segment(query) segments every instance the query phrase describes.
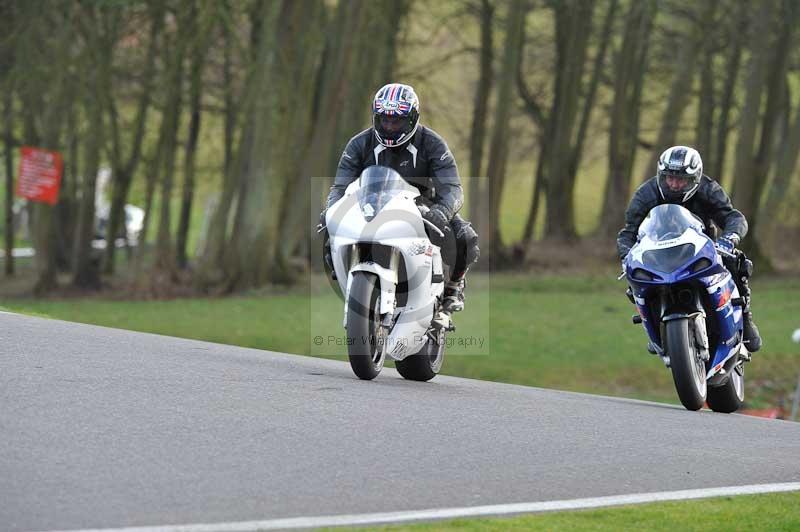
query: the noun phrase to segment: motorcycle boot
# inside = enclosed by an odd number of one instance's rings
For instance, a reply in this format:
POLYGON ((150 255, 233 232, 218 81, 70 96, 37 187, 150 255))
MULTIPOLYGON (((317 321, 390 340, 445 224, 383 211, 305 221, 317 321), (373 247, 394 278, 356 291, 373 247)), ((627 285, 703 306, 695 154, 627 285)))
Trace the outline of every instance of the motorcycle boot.
POLYGON ((464 297, 465 281, 462 277, 459 281, 447 281, 444 290, 442 306, 447 313, 459 312, 464 309, 464 297))
POLYGON ((752 353, 759 351, 762 345, 762 340, 758 328, 754 322, 750 305, 751 295, 748 278, 744 276, 740 278, 740 291, 745 302, 743 313, 743 341, 748 351, 752 353))

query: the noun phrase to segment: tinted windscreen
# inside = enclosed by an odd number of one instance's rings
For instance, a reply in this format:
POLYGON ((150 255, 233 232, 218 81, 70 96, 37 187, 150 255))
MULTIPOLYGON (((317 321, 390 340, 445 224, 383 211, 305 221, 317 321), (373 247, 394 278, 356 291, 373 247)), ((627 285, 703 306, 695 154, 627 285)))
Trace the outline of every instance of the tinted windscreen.
POLYGON ((688 243, 677 246, 661 249, 645 251, 642 257, 642 263, 647 267, 651 269, 670 274, 685 264, 694 257, 695 253, 693 244, 688 243))
POLYGON ((365 169, 359 178, 359 187, 357 193, 357 197, 362 210, 370 217, 375 215, 398 193, 406 189, 406 185, 400 175, 391 168, 379 166, 372 166, 365 169))
POLYGON ((702 222, 693 215, 685 208, 679 205, 671 204, 663 204, 653 208, 639 227, 638 236, 640 240, 646 235, 652 240, 658 242, 674 239, 680 237, 687 229, 692 228, 702 234, 703 226, 702 222))

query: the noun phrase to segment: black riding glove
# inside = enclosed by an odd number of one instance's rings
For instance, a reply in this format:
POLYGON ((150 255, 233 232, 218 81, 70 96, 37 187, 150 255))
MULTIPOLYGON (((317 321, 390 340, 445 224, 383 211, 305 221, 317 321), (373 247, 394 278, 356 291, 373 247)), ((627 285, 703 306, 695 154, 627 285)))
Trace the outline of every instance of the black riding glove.
POLYGON ((437 204, 433 204, 427 211, 422 211, 422 217, 430 222, 445 235, 450 231, 450 220, 452 217, 446 207, 437 204))

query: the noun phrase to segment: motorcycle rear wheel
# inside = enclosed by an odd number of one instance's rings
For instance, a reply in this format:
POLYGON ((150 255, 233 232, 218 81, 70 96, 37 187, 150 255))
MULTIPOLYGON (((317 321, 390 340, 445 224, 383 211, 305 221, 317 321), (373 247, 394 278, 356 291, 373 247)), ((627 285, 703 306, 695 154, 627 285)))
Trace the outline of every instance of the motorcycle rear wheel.
POLYGON ((397 370, 405 379, 417 381, 428 381, 434 378, 439 372, 442 366, 445 350, 444 333, 442 333, 442 343, 438 343, 429 338, 427 342, 418 352, 394 363, 397 370))
POLYGON ((723 413, 732 413, 738 410, 744 402, 744 371, 741 362, 734 366, 726 383, 718 387, 709 387, 707 401, 709 406, 713 411, 723 413))

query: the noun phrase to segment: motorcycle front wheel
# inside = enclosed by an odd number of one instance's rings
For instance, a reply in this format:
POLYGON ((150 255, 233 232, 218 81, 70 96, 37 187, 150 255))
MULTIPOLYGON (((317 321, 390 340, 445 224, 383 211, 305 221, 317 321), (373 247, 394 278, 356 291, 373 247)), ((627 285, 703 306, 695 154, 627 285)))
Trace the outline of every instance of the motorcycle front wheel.
POLYGON ((356 271, 353 276, 348 298, 348 305, 346 325, 349 362, 356 376, 363 380, 372 380, 379 374, 384 364, 385 356, 385 332, 381 324, 379 309, 380 292, 378 279, 376 275, 368 272, 356 271))
POLYGON ((686 409, 696 411, 703 407, 707 394, 707 386, 705 364, 698 355, 694 345, 693 336, 689 329, 689 321, 686 317, 666 322, 666 351, 669 358, 674 382, 680 401, 686 409))

